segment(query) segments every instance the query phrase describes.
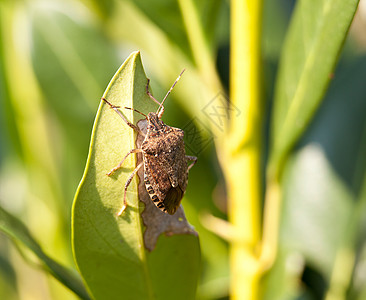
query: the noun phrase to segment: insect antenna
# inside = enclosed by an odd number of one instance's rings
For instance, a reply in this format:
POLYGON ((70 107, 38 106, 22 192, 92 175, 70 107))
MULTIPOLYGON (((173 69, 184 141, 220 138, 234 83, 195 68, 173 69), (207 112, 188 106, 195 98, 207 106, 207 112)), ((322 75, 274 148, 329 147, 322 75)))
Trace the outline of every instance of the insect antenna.
POLYGON ((123 108, 127 109, 132 110, 142 115, 147 119, 147 116, 143 113, 137 110, 137 109, 126 107, 123 108))
POLYGON ((160 104, 160 105, 156 113, 158 114, 159 119, 161 118, 164 112, 164 107, 163 105, 166 99, 171 92, 172 90, 179 80, 181 76, 185 70, 186 69, 183 69, 180 74, 171 87, 160 104))

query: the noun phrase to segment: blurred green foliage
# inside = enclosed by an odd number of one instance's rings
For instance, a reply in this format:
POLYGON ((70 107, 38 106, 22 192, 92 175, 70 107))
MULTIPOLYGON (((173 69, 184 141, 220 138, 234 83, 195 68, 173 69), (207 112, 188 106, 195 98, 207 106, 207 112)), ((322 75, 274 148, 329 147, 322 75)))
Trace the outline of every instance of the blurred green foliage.
MULTIPOLYGON (((109 0, 31 1, 1 0, 0 6, 0 204, 2 208, 17 216, 32 234, 36 247, 66 267, 74 269, 70 238, 72 200, 85 166, 93 121, 103 91, 118 67, 132 51, 139 50, 156 99, 160 100, 183 67, 188 69, 166 105, 165 123, 183 129, 192 119, 199 130, 210 126, 202 116, 203 107, 220 92, 228 93, 207 84, 193 52, 178 2, 170 0, 138 1, 109 0)), ((283 184, 284 195, 280 227, 279 252, 275 264, 263 280, 262 291, 265 299, 322 299, 326 294, 329 299, 366 299, 365 268, 366 172, 366 88, 364 83, 366 64, 364 37, 366 26, 362 18, 366 12, 360 9, 338 66, 322 103, 284 166, 283 184)), ((198 292, 198 299, 226 299, 229 295, 229 264, 228 243, 207 228, 206 212, 226 220, 226 203, 224 179, 217 161, 213 140, 216 136, 207 130, 202 137, 204 148, 192 148, 199 157, 199 162, 190 174, 190 182, 183 204, 188 220, 199 233, 203 260, 198 292)), ((0 299, 77 299, 75 295, 43 271, 44 266, 19 237, 4 230, 3 218, 1 228, 8 235, 0 234, 0 299)), ((293 8, 292 2, 279 0, 264 2, 263 31, 263 90, 268 118, 263 136, 266 146, 271 133, 272 101, 280 54, 293 8)), ((223 86, 228 86, 229 6, 227 1, 195 1, 208 52, 203 52, 216 66, 223 86)))

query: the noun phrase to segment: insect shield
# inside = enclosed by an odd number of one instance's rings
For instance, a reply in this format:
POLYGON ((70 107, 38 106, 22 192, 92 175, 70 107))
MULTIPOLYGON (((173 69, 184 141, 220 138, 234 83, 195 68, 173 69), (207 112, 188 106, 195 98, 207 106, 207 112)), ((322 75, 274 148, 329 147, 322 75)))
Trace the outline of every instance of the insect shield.
POLYGON ((131 149, 124 157, 120 163, 106 175, 110 176, 117 170, 122 167, 123 163, 128 156, 133 153, 142 153, 143 159, 132 172, 125 184, 124 189, 123 204, 117 215, 120 216, 127 207, 126 193, 129 185, 137 172, 143 165, 144 171, 144 183, 151 200, 162 211, 171 215, 176 212, 184 195, 188 181, 188 172, 197 161, 197 157, 186 155, 183 138, 184 134, 183 130, 166 125, 161 119, 164 112, 164 102, 180 78, 184 71, 184 69, 180 74, 167 93, 161 103, 155 99, 149 91, 149 78, 146 87, 146 94, 160 106, 156 112, 150 112, 146 115, 135 109, 129 108, 139 113, 145 117, 147 121, 147 129, 146 133, 142 132, 137 126, 128 121, 118 108, 109 102, 104 98, 101 99, 106 103, 122 118, 124 122, 139 134, 145 136, 140 148, 131 149), (193 162, 188 166, 189 161, 193 162))

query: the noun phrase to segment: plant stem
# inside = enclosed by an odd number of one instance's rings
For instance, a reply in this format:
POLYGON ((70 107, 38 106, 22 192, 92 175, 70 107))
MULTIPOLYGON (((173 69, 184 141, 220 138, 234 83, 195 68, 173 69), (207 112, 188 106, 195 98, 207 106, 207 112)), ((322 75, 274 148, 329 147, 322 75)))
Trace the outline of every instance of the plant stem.
POLYGON ((221 85, 219 78, 218 78, 212 53, 211 54, 210 48, 205 35, 203 26, 200 20, 197 8, 192 0, 179 0, 178 2, 186 30, 195 63, 204 81, 211 89, 215 90, 220 89, 221 85))
POLYGON ((228 186, 229 196, 229 219, 240 236, 231 243, 231 272, 232 276, 231 293, 233 299, 258 299, 259 274, 257 248, 260 241, 260 234, 261 230, 260 221, 261 184, 260 169, 262 124, 262 104, 260 100, 260 53, 261 17, 262 1, 231 0, 231 33, 230 94, 231 102, 241 114, 231 115, 229 140, 226 144, 226 153, 229 160, 222 163, 228 186))

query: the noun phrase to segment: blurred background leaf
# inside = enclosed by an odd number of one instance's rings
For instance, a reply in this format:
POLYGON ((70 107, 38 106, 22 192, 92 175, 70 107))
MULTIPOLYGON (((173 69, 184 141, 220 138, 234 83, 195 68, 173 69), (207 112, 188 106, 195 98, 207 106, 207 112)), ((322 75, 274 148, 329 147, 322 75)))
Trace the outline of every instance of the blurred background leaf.
POLYGON ((39 267, 44 269, 70 289, 82 299, 89 299, 89 297, 80 278, 74 270, 67 269, 55 261, 44 252, 23 223, 0 207, 0 230, 11 238, 18 244, 23 244, 28 249, 32 251, 39 259, 40 263, 39 267))
POLYGON ((288 153, 306 129, 308 123, 313 117, 322 100, 330 80, 349 28, 357 7, 358 0, 348 1, 336 0, 331 2, 323 1, 299 1, 293 16, 284 46, 276 85, 272 127, 272 138, 273 148, 271 152, 270 163, 273 168, 278 168, 273 172, 281 172, 281 165, 285 160, 288 153))

